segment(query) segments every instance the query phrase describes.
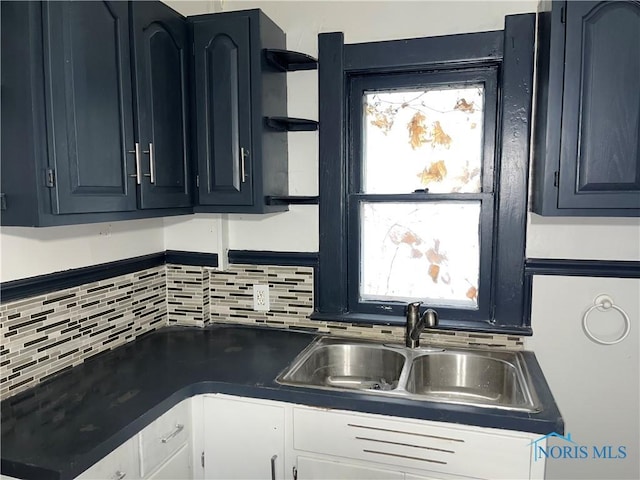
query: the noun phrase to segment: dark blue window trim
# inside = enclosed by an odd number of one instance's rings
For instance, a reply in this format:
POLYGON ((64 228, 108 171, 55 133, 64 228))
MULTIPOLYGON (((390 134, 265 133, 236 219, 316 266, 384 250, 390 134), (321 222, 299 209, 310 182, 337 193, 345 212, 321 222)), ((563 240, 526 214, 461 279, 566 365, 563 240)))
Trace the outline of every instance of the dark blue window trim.
POLYGON ((530 322, 525 312, 526 291, 524 273, 529 146, 532 95, 535 15, 531 14, 506 16, 504 31, 499 31, 395 41, 345 45, 342 32, 319 35, 320 207, 320 239, 318 281, 313 319, 395 325, 405 322, 400 306, 388 315, 371 312, 354 302, 348 286, 353 284, 353 265, 349 269, 349 262, 359 258, 350 246, 348 217, 350 188, 349 177, 349 102, 352 80, 357 77, 394 73, 408 74, 454 70, 471 71, 484 68, 497 68, 499 77, 493 208, 495 219, 491 233, 493 256, 490 287, 491 302, 484 318, 464 318, 458 313, 444 311, 440 321, 443 328, 522 334, 531 334, 530 322))

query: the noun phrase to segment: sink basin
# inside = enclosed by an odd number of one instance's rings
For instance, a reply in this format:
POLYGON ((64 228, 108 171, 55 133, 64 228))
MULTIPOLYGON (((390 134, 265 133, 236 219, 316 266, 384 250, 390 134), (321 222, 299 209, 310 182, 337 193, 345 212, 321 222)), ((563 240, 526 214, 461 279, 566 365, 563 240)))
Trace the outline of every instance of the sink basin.
POLYGON ((333 337, 319 337, 296 358, 293 362, 276 380, 280 384, 293 386, 334 390, 357 390, 366 394, 404 397, 409 399, 532 412, 539 411, 536 395, 527 372, 525 359, 521 352, 515 352, 473 348, 447 348, 425 347, 413 349, 402 346, 333 337))
POLYGON ((350 342, 324 345, 317 345, 295 362, 289 372, 277 379, 281 383, 332 388, 368 390, 391 390, 396 388, 406 360, 405 356, 398 352, 375 344, 362 344, 350 342))
POLYGON ((500 407, 533 409, 533 403, 518 363, 517 353, 485 352, 479 355, 477 352, 444 351, 414 358, 406 386, 407 392, 423 396, 432 400, 456 403, 490 405, 500 407))

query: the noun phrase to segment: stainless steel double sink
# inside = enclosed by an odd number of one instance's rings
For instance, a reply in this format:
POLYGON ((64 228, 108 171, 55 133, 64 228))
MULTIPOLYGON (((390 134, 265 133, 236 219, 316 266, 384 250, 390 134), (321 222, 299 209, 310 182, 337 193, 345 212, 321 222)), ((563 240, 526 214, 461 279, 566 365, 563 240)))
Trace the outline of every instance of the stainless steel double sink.
POLYGON ((333 390, 356 390, 374 395, 389 395, 421 400, 534 412, 541 410, 522 354, 518 352, 474 348, 422 347, 413 349, 397 345, 331 337, 320 337, 310 344, 276 380, 279 384, 333 390))

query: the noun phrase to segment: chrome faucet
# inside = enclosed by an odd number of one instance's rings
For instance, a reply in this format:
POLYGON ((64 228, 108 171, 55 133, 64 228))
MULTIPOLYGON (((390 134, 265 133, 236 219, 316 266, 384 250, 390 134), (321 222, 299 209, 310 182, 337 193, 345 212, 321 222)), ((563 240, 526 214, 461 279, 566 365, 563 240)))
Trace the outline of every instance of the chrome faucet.
POLYGON ((419 347, 419 341, 420 335, 425 328, 435 328, 438 324, 438 315, 436 311, 432 309, 427 309, 420 317, 419 308, 422 302, 413 302, 408 304, 407 309, 407 316, 405 342, 406 346, 410 348, 415 348, 419 347))

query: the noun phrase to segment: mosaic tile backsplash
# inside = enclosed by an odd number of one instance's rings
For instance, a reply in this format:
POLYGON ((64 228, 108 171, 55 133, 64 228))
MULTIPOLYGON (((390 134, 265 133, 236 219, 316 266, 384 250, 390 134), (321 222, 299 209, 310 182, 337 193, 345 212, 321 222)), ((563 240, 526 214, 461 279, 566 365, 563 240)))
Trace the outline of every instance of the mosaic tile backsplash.
MULTIPOLYGON (((397 327, 337 322, 310 321, 308 317, 313 311, 313 267, 263 266, 234 264, 225 272, 212 272, 210 277, 211 311, 211 322, 234 323, 300 330, 344 336, 376 339, 399 343, 404 343, 405 327, 397 327), (252 284, 269 284, 271 310, 268 312, 257 312, 253 310, 252 284)), ((426 332, 422 334, 423 342, 453 345, 486 346, 500 348, 523 349, 522 337, 517 336, 464 332, 426 332)))
MULTIPOLYGON (((51 293, 0 305, 0 399, 4 399, 28 388, 99 353, 119 346, 153 330, 169 325, 204 327, 212 323, 232 323, 298 330, 403 343, 404 327, 395 327, 312 321, 307 318, 313 312, 313 267, 247 265, 231 264, 225 272, 206 267, 173 265, 169 264, 51 293), (254 284, 269 285, 270 312, 253 311, 252 288, 254 284)), ((423 342, 457 345, 488 346, 498 348, 522 349, 522 337, 468 332, 425 332, 423 342)))
POLYGON ((101 352, 114 348, 167 324, 166 274, 164 265, 149 269, 47 294, 5 303, 0 306, 0 398, 5 398, 27 389, 55 374, 76 365, 101 352))
POLYGON ((209 290, 209 270, 202 267, 192 266, 166 265, 167 275, 167 303, 168 323, 172 325, 180 325, 204 327, 209 323, 210 314, 209 305, 210 301, 209 290))

